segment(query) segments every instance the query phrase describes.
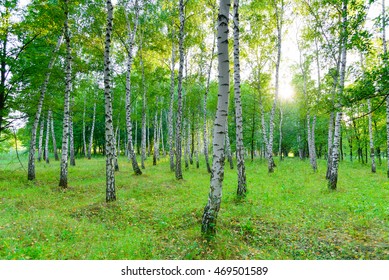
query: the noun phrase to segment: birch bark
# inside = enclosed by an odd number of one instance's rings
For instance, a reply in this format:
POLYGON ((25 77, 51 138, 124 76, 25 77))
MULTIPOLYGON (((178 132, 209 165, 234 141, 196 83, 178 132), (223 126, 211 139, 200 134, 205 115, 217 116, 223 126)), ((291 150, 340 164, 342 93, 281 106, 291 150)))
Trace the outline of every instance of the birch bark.
POLYGON ((72 59, 71 54, 70 37, 70 33, 68 23, 69 14, 68 5, 68 0, 65 0, 65 14, 64 33, 66 48, 65 71, 65 86, 64 109, 63 123, 62 142, 62 150, 60 170, 60 177, 59 186, 63 188, 68 188, 68 153, 69 131, 70 99, 70 95, 72 86, 71 75, 71 61, 72 59))
POLYGON ((93 142, 94 130, 95 126, 96 114, 96 101, 95 101, 93 106, 93 110, 92 123, 90 134, 89 143, 87 157, 90 161, 91 157, 91 154, 93 142))
POLYGON ((52 110, 49 110, 49 114, 51 123, 51 129, 52 139, 54 155, 56 161, 60 160, 59 159, 57 148, 56 138, 55 135, 54 122, 53 117, 52 110))
POLYGON ((49 145, 50 129, 50 120, 49 111, 47 114, 47 119, 46 132, 45 147, 44 158, 47 164, 48 162, 49 164, 49 145))
POLYGON ((42 117, 40 125, 40 131, 38 145, 38 160, 39 162, 42 160, 43 148, 42 150, 43 141, 44 127, 45 123, 44 121, 44 117, 42 117))
POLYGON ((110 47, 112 30, 113 16, 113 8, 111 0, 106 0, 107 8, 107 20, 105 41, 104 56, 104 85, 105 107, 105 142, 106 164, 106 202, 111 202, 116 200, 115 179, 114 168, 115 148, 114 133, 112 115, 112 100, 110 84, 110 74, 111 70, 110 63, 110 47))
MULTIPOLYGON (((174 140, 173 121, 173 117, 174 95, 174 77, 175 59, 174 28, 172 30, 172 46, 171 67, 171 75, 170 80, 171 78, 170 91, 170 98, 169 109, 168 118, 169 150, 169 155, 170 171, 173 172, 175 171, 174 154, 175 154, 174 147, 174 140)), ((172 24, 173 26, 174 24, 174 20, 172 24)))
POLYGON ((222 186, 224 175, 224 146, 227 121, 229 90, 229 68, 228 45, 228 28, 230 4, 230 0, 220 0, 219 4, 218 27, 217 41, 218 51, 218 73, 219 71, 218 80, 218 100, 216 118, 215 117, 213 136, 213 156, 212 169, 210 183, 210 191, 207 205, 205 206, 202 218, 202 233, 206 236, 213 236, 216 232, 216 226, 217 218, 220 207, 222 195, 222 186))

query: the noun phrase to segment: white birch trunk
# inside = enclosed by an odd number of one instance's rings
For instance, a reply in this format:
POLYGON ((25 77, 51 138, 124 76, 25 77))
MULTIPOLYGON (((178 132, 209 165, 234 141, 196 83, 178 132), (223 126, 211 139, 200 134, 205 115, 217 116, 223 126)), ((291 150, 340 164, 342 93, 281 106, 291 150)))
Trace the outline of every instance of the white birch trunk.
MULTIPOLYGON (((239 37, 239 0, 234 0, 233 11, 234 27, 233 37, 234 35, 234 91, 235 111, 236 133, 236 150, 237 170, 238 180, 237 195, 240 197, 244 197, 246 194, 246 178, 244 156, 243 129, 242 107, 241 100, 240 80, 240 76, 239 37)), ((232 158, 229 163, 232 164, 232 158)), ((228 142, 229 145, 229 139, 228 142)))
POLYGON ((86 97, 84 97, 84 101, 83 114, 83 118, 82 123, 83 121, 82 132, 83 146, 83 150, 85 158, 87 157, 87 152, 86 135, 86 125, 85 121, 86 113, 86 97))
POLYGON ((207 124, 207 99, 209 91, 210 84, 210 80, 214 55, 216 42, 216 35, 214 32, 213 43, 211 53, 210 62, 207 75, 207 81, 203 105, 203 133, 204 153, 206 165, 206 166, 208 173, 211 173, 211 169, 209 161, 209 154, 208 145, 209 145, 208 141, 207 124))
POLYGON ((158 133, 158 121, 157 110, 154 117, 154 128, 153 130, 154 134, 153 141, 154 145, 153 152, 153 165, 156 165, 157 163, 158 144, 158 139, 157 141, 158 133))
POLYGON ((164 158, 166 155, 164 142, 163 131, 163 115, 162 110, 161 108, 160 123, 159 128, 160 132, 160 136, 159 138, 161 142, 162 154, 164 158))
POLYGON ((43 148, 42 149, 43 141, 44 127, 45 123, 44 121, 44 117, 42 117, 40 125, 40 131, 38 145, 38 161, 40 162, 42 160, 43 148))
POLYGON ((280 116, 279 131, 279 157, 280 161, 283 159, 282 154, 282 136, 283 138, 282 131, 283 115, 283 113, 281 105, 280 104, 280 109, 279 107, 280 112, 280 116))
POLYGON ((28 166, 28 180, 34 180, 36 176, 35 173, 35 160, 36 138, 37 130, 39 123, 40 117, 47 88, 51 73, 56 57, 56 55, 62 43, 63 37, 62 33, 58 40, 54 51, 50 61, 48 65, 48 70, 46 73, 45 79, 43 83, 40 91, 40 95, 38 103, 37 111, 35 115, 34 121, 31 133, 31 137, 29 153, 28 166))
POLYGON ((137 32, 139 10, 138 1, 136 0, 135 3, 135 19, 133 28, 132 30, 128 17, 126 13, 127 33, 128 33, 127 42, 127 49, 128 47, 127 56, 127 62, 126 85, 126 97, 125 101, 126 117, 126 125, 128 140, 128 145, 127 149, 128 151, 128 155, 131 160, 133 170, 136 175, 141 175, 142 173, 139 167, 134 149, 134 146, 132 140, 132 136, 131 103, 131 74, 133 58, 133 48, 135 40, 136 30, 137 32))
POLYGON ((71 166, 75 166, 76 165, 75 160, 74 140, 73 125, 73 114, 74 100, 74 96, 72 96, 71 99, 70 111, 69 118, 69 127, 70 147, 70 164, 71 166))
POLYGON ((142 79, 143 94, 142 103, 142 125, 141 132, 142 130, 141 139, 141 168, 145 170, 146 150, 146 92, 145 77, 144 70, 143 59, 141 59, 142 79))
POLYGON ((87 157, 90 161, 91 157, 91 154, 93 142, 94 130, 95 126, 96 114, 96 101, 95 101, 93 106, 93 110, 92 123, 90 134, 89 143, 87 157))
POLYGON ((110 77, 111 73, 110 62, 110 47, 112 30, 113 14, 113 8, 111 0, 107 0, 107 16, 106 35, 105 39, 104 60, 104 85, 105 107, 105 142, 106 164, 106 202, 116 201, 115 178, 114 170, 115 148, 114 133, 112 115, 112 100, 110 84, 110 77))
POLYGON ((55 160, 58 161, 59 159, 57 148, 57 144, 56 139, 54 125, 53 115, 51 110, 49 110, 50 119, 51 123, 51 131, 52 137, 53 149, 55 160))
MULTIPOLYGON (((339 150, 341 135, 341 124, 342 116, 341 105, 338 101, 335 107, 337 109, 335 121, 334 138, 332 148, 332 155, 331 170, 330 175, 328 181, 328 188, 331 190, 336 190, 337 186, 338 177, 339 157, 339 150)), ((338 99, 342 96, 344 88, 345 76, 346 72, 347 52, 347 22, 347 0, 343 0, 342 7, 342 20, 341 41, 340 39, 342 52, 341 58, 340 77, 340 81, 338 93, 338 99)))
MULTIPOLYGON (((170 171, 173 172, 175 171, 174 154, 175 154, 174 147, 174 138, 173 121, 173 117, 174 95, 174 73, 175 63, 174 32, 174 27, 172 27, 172 47, 171 68, 171 74, 170 81, 171 79, 170 90, 170 99, 169 108, 168 119, 169 149, 169 155, 170 171)), ((174 21, 173 20, 172 25, 174 25, 174 21)))
MULTIPOLYGON (((226 137, 225 135, 226 141, 226 152, 228 160, 230 167, 230 169, 234 169, 233 161, 232 156, 230 143, 230 139, 228 133, 228 126, 226 126, 226 137)), ((239 178, 238 181, 239 183, 239 178)))
POLYGON ((371 100, 369 99, 367 100, 368 110, 369 114, 368 115, 369 136, 370 151, 371 163, 371 169, 372 173, 376 173, 375 153, 374 144, 373 134, 372 125, 372 115, 371 100))
POLYGON ((70 33, 68 23, 69 12, 68 9, 68 0, 65 0, 65 15, 64 34, 66 46, 65 74, 65 86, 64 109, 63 123, 62 144, 62 150, 60 169, 60 177, 59 186, 63 188, 68 188, 68 156, 69 128, 70 106, 70 95, 72 86, 71 73, 71 61, 72 59, 71 54, 70 37, 70 33))
POLYGON ((49 146, 50 128, 50 110, 47 114, 46 134, 45 145, 44 160, 45 158, 46 163, 49 163, 49 146))
POLYGON ((228 45, 228 28, 230 4, 230 0, 220 0, 218 22, 217 47, 218 45, 218 73, 219 71, 218 80, 218 100, 216 118, 215 117, 213 136, 213 158, 210 185, 210 191, 207 204, 205 207, 202 219, 202 233, 206 236, 213 236, 216 232, 216 226, 217 218, 220 207, 222 195, 222 186, 224 175, 224 146, 228 112, 229 90, 229 68, 228 45))
POLYGON ((183 115, 182 108, 182 82, 183 78, 184 56, 184 27, 185 23, 184 6, 184 0, 179 0, 179 16, 180 20, 179 37, 179 60, 178 83, 178 94, 177 105, 176 128, 176 139, 175 148, 176 156, 175 175, 177 180, 183 179, 181 162, 182 148, 182 113, 183 115))
MULTIPOLYGON (((386 32, 386 24, 387 16, 385 10, 385 0, 382 0, 382 5, 381 20, 382 26, 381 30, 382 34, 382 39, 383 53, 386 60, 387 60, 387 51, 386 32)), ((389 96, 387 96, 386 99, 386 123, 387 143, 387 176, 389 179, 389 96)))

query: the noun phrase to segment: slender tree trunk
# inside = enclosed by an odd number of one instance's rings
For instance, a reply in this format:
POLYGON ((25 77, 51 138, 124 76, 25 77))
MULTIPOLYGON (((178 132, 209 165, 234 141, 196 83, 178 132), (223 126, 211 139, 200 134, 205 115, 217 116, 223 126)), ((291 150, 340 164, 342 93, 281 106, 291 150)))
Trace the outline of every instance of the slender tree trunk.
POLYGON ((191 139, 190 144, 191 144, 190 159, 190 164, 193 165, 193 158, 195 147, 195 126, 194 121, 195 123, 194 117, 195 119, 195 114, 193 111, 192 116, 192 120, 190 128, 191 139))
MULTIPOLYGON (((136 175, 141 175, 142 173, 139 167, 134 149, 134 146, 132 140, 132 134, 131 105, 131 74, 133 58, 133 48, 135 40, 136 30, 137 32, 139 10, 138 1, 136 0, 135 3, 135 19, 133 29, 131 29, 130 22, 126 12, 127 34, 128 32, 127 43, 128 50, 127 53, 127 61, 126 84, 126 97, 125 101, 126 117, 126 125, 128 141, 128 145, 127 150, 128 150, 128 154, 131 160, 133 170, 136 175)), ((136 141, 137 132, 135 130, 135 143, 136 141)), ((142 64, 143 67, 143 61, 142 64)))
POLYGON ((83 152, 86 159, 87 156, 87 152, 86 135, 86 125, 85 121, 86 113, 86 97, 84 97, 84 101, 83 114, 83 121, 82 119, 83 125, 82 131, 83 147, 83 152))
MULTIPOLYGON (((31 133, 31 137, 29 153, 28 166, 28 180, 34 180, 36 175, 35 174, 35 163, 36 135, 41 113, 46 92, 52 69, 59 49, 62 43, 63 37, 62 33, 58 40, 54 51, 48 66, 48 69, 46 73, 45 79, 43 83, 40 91, 40 95, 38 103, 37 111, 35 115, 34 121, 31 133)), ((0 128, 2 123, 0 119, 0 128)), ((55 137, 54 135, 53 133, 53 137, 55 137)), ((52 128, 53 130, 53 125, 52 128)))
POLYGON ((147 118, 147 156, 150 157, 151 153, 150 136, 150 117, 148 113, 147 118))
POLYGON ((211 173, 211 169, 209 161, 208 139, 207 128, 207 99, 209 91, 210 84, 210 80, 214 55, 216 42, 216 35, 214 32, 213 43, 211 53, 210 63, 209 66, 207 76, 207 81, 206 88, 204 96, 203 109, 203 134, 204 152, 205 160, 208 173, 211 173))
MULTIPOLYGON (((174 28, 173 26, 172 33, 172 47, 171 68, 171 75, 170 94, 170 98, 169 109, 168 118, 169 150, 169 155, 170 171, 173 172, 175 171, 174 154, 175 154, 174 147, 174 141, 173 120, 173 116, 174 94, 174 73, 175 63, 174 32, 174 28)), ((173 22, 172 26, 173 24, 174 26, 174 20, 173 22)))
POLYGON ((96 102, 95 100, 93 107, 92 125, 91 127, 89 143, 87 157, 90 161, 91 157, 91 153, 93 142, 94 130, 95 126, 96 114, 96 102))
POLYGON ((44 126, 45 122, 44 124, 44 117, 42 117, 40 125, 40 131, 38 145, 38 161, 40 162, 42 160, 43 148, 42 149, 43 142, 44 126))
POLYGON ((186 131, 185 152, 185 168, 188 169, 189 169, 190 155, 190 125, 187 121, 185 127, 186 127, 186 131))
POLYGON ((276 62, 275 85, 275 94, 271 111, 269 126, 269 131, 268 150, 268 172, 270 173, 274 172, 274 168, 275 166, 273 158, 273 148, 274 128, 274 124, 275 112, 278 99, 279 83, 279 71, 281 59, 282 34, 282 27, 283 19, 284 5, 283 0, 281 2, 281 7, 282 8, 278 7, 278 3, 274 0, 275 13, 276 17, 277 31, 277 58, 276 62))
MULTIPOLYGON (((228 126, 226 126, 226 137, 225 135, 226 141, 225 140, 226 144, 227 145, 225 145, 227 157, 230 167, 230 169, 234 169, 233 161, 232 156, 230 142, 230 140, 228 132, 228 126)), ((238 183, 239 185, 239 181, 238 179, 238 183)))
POLYGON ((180 19, 179 40, 179 60, 178 83, 178 96, 177 105, 176 128, 176 158, 175 175, 177 180, 183 179, 181 163, 182 147, 182 116, 183 112, 182 103, 182 82, 183 78, 184 56, 184 27, 185 23, 184 6, 184 0, 179 0, 179 15, 180 19))
POLYGON ((166 155, 165 147, 164 143, 163 130, 163 115, 162 110, 161 108, 160 123, 159 127, 160 133, 160 137, 159 137, 161 142, 162 154, 164 158, 166 155))
MULTIPOLYGON (((386 26, 387 16, 385 10, 385 0, 382 0, 382 12, 381 17, 382 29, 381 27, 382 33, 382 39, 383 51, 385 62, 384 60, 385 64, 387 60, 387 52, 386 31, 386 26)), ((389 179, 389 94, 386 98, 386 124, 387 144, 387 176, 389 179)))
MULTIPOLYGON (((341 134, 341 124, 342 116, 341 105, 338 101, 335 107, 337 110, 335 120, 334 138, 332 148, 332 157, 331 170, 330 175, 328 181, 328 188, 331 190, 336 190, 337 186, 338 177, 339 153, 341 134)), ((342 21, 341 42, 342 49, 340 73, 340 81, 338 93, 338 98, 342 97, 344 87, 345 77, 346 72, 347 52, 347 48, 346 44, 348 35, 347 34, 347 0, 343 0, 342 7, 342 21)))
POLYGON ((199 168, 200 166, 199 161, 200 145, 200 140, 201 142, 200 135, 200 130, 198 126, 196 130, 197 138, 197 146, 195 154, 196 160, 196 168, 199 168))
POLYGON ((115 148, 114 133, 112 115, 112 100, 110 83, 111 83, 110 77, 111 73, 110 60, 110 47, 112 30, 113 14, 113 8, 111 0, 107 0, 107 16, 106 35, 105 39, 104 60, 104 85, 105 107, 105 143, 106 165, 106 202, 111 202, 116 200, 115 179, 114 168, 115 148))
MULTIPOLYGON (((240 80, 240 76, 239 37, 239 0, 234 0, 233 11, 233 19, 234 23, 233 27, 234 45, 234 92, 235 112, 236 134, 236 149, 237 171, 238 178, 237 195, 240 197, 244 197, 246 194, 246 178, 244 156, 243 129, 242 107, 241 102, 240 80)), ((227 136, 228 139, 228 133, 227 136)))
POLYGON ((140 60, 142 72, 142 86, 143 90, 142 107, 142 126, 141 145, 141 168, 145 170, 146 150, 146 88, 145 79, 144 68, 143 59, 140 60))
POLYGON ((279 158, 281 162, 283 160, 282 153, 282 129, 283 117, 283 113, 281 105, 280 106, 280 115, 279 132, 279 158))
POLYGON ((47 120, 46 131, 45 148, 45 159, 46 163, 49 163, 49 145, 50 129, 50 110, 47 115, 47 120))
POLYGON ((157 164, 157 160, 158 146, 157 148, 158 142, 157 138, 158 130, 158 120, 157 111, 155 112, 154 121, 154 130, 153 128, 154 133, 153 142, 154 142, 153 157, 153 165, 155 165, 157 164))
POLYGON ((71 64, 72 56, 71 58, 70 35, 68 23, 68 0, 65 0, 65 15, 64 34, 66 46, 65 73, 65 88, 64 109, 62 141, 62 151, 60 173, 60 177, 59 186, 63 188, 68 188, 68 155, 69 129, 70 107, 70 95, 72 86, 71 73, 71 64))
POLYGON ((312 157, 311 155, 312 161, 312 167, 315 173, 316 171, 317 173, 317 157, 316 153, 315 136, 316 118, 316 114, 313 118, 311 129, 311 151, 312 157))
POLYGON ((229 68, 228 45, 228 27, 230 4, 230 0, 220 0, 218 22, 218 45, 218 73, 219 71, 218 80, 218 101, 216 117, 214 122, 213 143, 213 158, 210 185, 210 191, 207 205, 205 206, 202 218, 202 233, 206 236, 213 236, 216 232, 216 226, 217 218, 220 207, 222 195, 222 186, 224 175, 224 146, 227 121, 229 92, 229 68))
POLYGON ((74 100, 74 96, 72 96, 71 99, 70 111, 69 118, 69 124, 70 150, 70 164, 71 166, 75 166, 76 165, 75 160, 75 153, 74 142, 73 123, 73 114, 74 100))
POLYGON ((55 134, 54 124, 53 115, 51 110, 49 110, 50 119, 51 123, 51 130, 53 146, 54 156, 56 161, 60 160, 59 159, 57 148, 57 146, 55 134))

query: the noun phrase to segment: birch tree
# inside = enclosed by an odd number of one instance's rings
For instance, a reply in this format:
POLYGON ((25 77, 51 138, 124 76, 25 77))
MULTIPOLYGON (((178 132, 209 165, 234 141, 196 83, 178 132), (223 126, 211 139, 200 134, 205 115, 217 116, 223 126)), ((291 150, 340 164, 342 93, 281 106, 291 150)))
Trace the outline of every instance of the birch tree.
POLYGON ((139 7, 138 0, 136 0, 134 5, 135 13, 135 18, 132 29, 126 10, 125 13, 126 17, 127 35, 127 61, 126 84, 126 97, 125 101, 126 111, 126 125, 128 137, 128 147, 127 147, 133 170, 136 175, 141 175, 142 173, 139 167, 136 157, 132 140, 132 131, 131 108, 131 71, 133 59, 133 50, 135 39, 138 23, 139 11, 139 7))
POLYGON ((91 154, 93 142, 94 132, 96 117, 96 100, 95 100, 93 105, 93 109, 92 122, 90 134, 89 141, 87 157, 90 161, 91 157, 91 154))
MULTIPOLYGON (((169 151, 169 155, 170 171, 173 172, 175 171, 174 154, 175 154, 174 145, 174 139, 173 122, 173 118, 174 96, 174 81, 175 57, 175 53, 174 32, 174 27, 172 27, 172 44, 171 63, 171 67, 170 72, 171 70, 170 83, 170 100, 169 104, 168 123, 169 151)), ((174 20, 172 24, 173 26, 174 24, 174 20)))
POLYGON ((242 109, 241 101, 240 82, 240 77, 239 38, 239 0, 234 0, 233 10, 234 28, 233 37, 234 35, 234 90, 235 112, 236 134, 236 148, 237 168, 238 180, 237 195, 240 197, 244 197, 246 194, 246 178, 244 156, 243 130, 242 109))
POLYGON ((57 148, 56 135, 55 137, 54 121, 52 111, 50 108, 49 112, 49 116, 51 124, 50 126, 51 130, 52 138, 53 147, 54 155, 55 160, 58 161, 59 159, 57 148))
POLYGON ((178 83, 178 94, 177 105, 176 128, 176 137, 175 150, 176 156, 175 175, 177 180, 183 179, 181 162, 182 150, 182 116, 183 112, 182 103, 182 82, 183 78, 184 56, 184 27, 185 23, 184 4, 184 0, 179 0, 179 16, 180 20, 179 37, 179 60, 178 83))
POLYGON ((58 51, 62 43, 63 35, 61 34, 58 39, 57 44, 50 60, 44 81, 41 87, 40 91, 40 95, 38 103, 37 111, 35 115, 33 126, 31 132, 31 136, 29 152, 28 167, 28 180, 34 180, 36 175, 35 174, 35 161, 36 137, 37 129, 39 122, 42 110, 44 100, 47 89, 48 84, 58 51))
POLYGON ((112 115, 112 101, 110 79, 111 72, 110 59, 110 52, 111 40, 113 17, 113 8, 111 0, 106 0, 107 8, 107 14, 106 33, 105 37, 104 60, 104 85, 105 107, 105 142, 106 164, 106 202, 116 201, 115 179, 114 168, 115 148, 114 133, 112 115))
POLYGON ((224 146, 227 121, 229 92, 229 68, 228 45, 228 30, 230 3, 230 0, 220 0, 219 5, 218 25, 217 30, 218 66, 218 98, 216 118, 215 117, 213 136, 213 156, 212 169, 210 183, 210 192, 208 198, 208 202, 204 209, 204 212, 202 218, 202 226, 201 231, 206 236, 213 236, 216 232, 216 226, 217 218, 220 207, 222 195, 222 186, 224 175, 224 146))
POLYGON ((69 17, 68 0, 65 0, 65 14, 64 33, 66 48, 65 71, 65 87, 64 110, 63 122, 62 143, 62 150, 60 170, 60 177, 59 186, 63 188, 68 188, 68 152, 69 130, 70 104, 70 97, 72 85, 71 60, 72 61, 71 53, 70 38, 70 34, 68 22, 69 17))
POLYGON ((45 145, 44 160, 47 162, 45 163, 49 163, 49 146, 50 128, 50 120, 49 111, 47 114, 46 129, 46 134, 45 145))
MULTIPOLYGON (((334 128, 334 136, 332 144, 331 168, 328 180, 328 188, 331 190, 336 190, 337 186, 338 175, 339 155, 339 149, 341 134, 341 126, 342 114, 340 101, 338 100, 335 106, 336 112, 334 128)), ((341 27, 340 40, 341 51, 340 70, 339 82, 338 95, 338 99, 342 96, 344 88, 345 76, 346 72, 347 52, 347 20, 348 2, 347 0, 343 0, 342 3, 341 15, 342 19, 341 27)))

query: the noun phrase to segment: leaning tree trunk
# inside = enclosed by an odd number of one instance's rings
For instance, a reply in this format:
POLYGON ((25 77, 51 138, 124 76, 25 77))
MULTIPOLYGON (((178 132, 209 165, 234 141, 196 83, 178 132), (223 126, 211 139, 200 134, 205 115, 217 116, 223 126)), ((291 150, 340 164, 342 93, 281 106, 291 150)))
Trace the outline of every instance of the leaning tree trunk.
POLYGON ((107 0, 107 21, 105 42, 104 59, 104 85, 105 107, 105 143, 106 165, 106 202, 116 201, 115 179, 114 168, 115 148, 114 133, 112 115, 112 100, 110 84, 110 47, 112 30, 113 14, 113 8, 111 0, 107 0))
POLYGON ((44 123, 44 118, 43 116, 40 124, 40 131, 38 145, 38 160, 39 162, 42 160, 43 148, 42 150, 43 141, 44 127, 45 121, 44 123))
POLYGON ((207 99, 209 91, 210 85, 210 80, 212 68, 214 52, 215 52, 216 39, 216 35, 214 32, 213 43, 211 53, 210 63, 209 66, 207 76, 207 81, 206 88, 204 96, 203 109, 203 135, 204 153, 206 165, 208 173, 211 173, 211 169, 209 161, 208 141, 207 124, 207 99))
POLYGON ((49 145, 50 129, 50 112, 48 112, 47 115, 47 120, 46 131, 45 148, 45 153, 44 151, 45 159, 46 163, 49 163, 49 145))
MULTIPOLYGON (((40 95, 38 103, 37 111, 35 115, 34 121, 31 133, 30 147, 29 151, 28 168, 28 180, 35 180, 35 163, 36 135, 39 122, 45 96, 52 69, 55 61, 56 55, 59 49, 63 38, 62 33, 59 38, 55 49, 48 66, 48 70, 41 88, 40 95)), ((56 146, 53 147, 56 148, 56 146)), ((53 125, 52 128, 53 130, 53 125)), ((54 141, 53 144, 54 146, 54 141)))
MULTIPOLYGON (((334 138, 332 148, 332 157, 331 170, 330 175, 328 181, 328 188, 331 190, 336 190, 337 186, 338 177, 339 157, 339 153, 341 134, 341 126, 342 114, 340 101, 338 101, 335 107, 337 111, 336 113, 334 134, 334 138)), ((341 40, 340 40, 342 51, 341 59, 340 76, 340 81, 338 93, 338 100, 342 96, 344 88, 345 76, 346 72, 347 52, 347 0, 343 0, 342 7, 342 21, 341 40)))
POLYGON ((60 177, 59 186, 63 188, 68 188, 68 153, 69 131, 69 127, 70 105, 70 95, 72 86, 71 73, 71 62, 72 58, 71 55, 70 38, 70 34, 68 24, 68 0, 65 0, 65 16, 64 33, 66 46, 65 73, 65 86, 64 109, 62 141, 62 152, 60 170, 60 177))
POLYGON ((59 159, 57 148, 56 138, 55 135, 54 122, 52 112, 53 111, 49 110, 49 115, 51 123, 51 130, 53 146, 54 156, 56 161, 60 160, 59 159))
POLYGON ((182 82, 183 78, 184 56, 184 27, 185 23, 184 6, 184 0, 179 0, 179 16, 180 20, 179 37, 179 60, 178 83, 178 94, 177 105, 176 128, 176 141, 175 146, 176 156, 175 175, 177 180, 183 179, 181 162, 182 148, 182 109, 183 111, 182 104, 182 82))
POLYGON ((135 17, 134 26, 132 30, 130 24, 128 17, 126 13, 127 31, 128 35, 127 42, 128 47, 127 56, 127 62, 126 85, 126 97, 125 101, 126 111, 126 124, 128 139, 128 154, 131 160, 133 170, 136 175, 141 175, 142 173, 139 167, 134 149, 134 146, 132 140, 132 131, 131 108, 131 71, 133 59, 133 47, 134 45, 136 32, 138 24, 138 19, 139 11, 138 0, 135 3, 135 17))
POLYGON ((174 29, 173 27, 172 34, 172 47, 171 68, 171 74, 170 95, 169 111, 168 116, 168 123, 169 145, 169 155, 170 171, 173 172, 175 171, 174 155, 175 153, 174 148, 174 144, 173 117, 174 95, 174 74, 175 62, 174 33, 174 29))
POLYGON ((239 46, 239 0, 234 0, 233 14, 234 22, 234 33, 233 31, 234 39, 234 91, 235 111, 236 133, 236 152, 237 168, 238 180, 237 195, 240 197, 244 197, 246 194, 246 179, 244 157, 243 129, 242 106, 241 101, 240 78, 240 69, 239 46))
POLYGON ((91 127, 89 143, 87 157, 90 161, 91 157, 91 153, 93 142, 94 130, 95 126, 96 114, 96 102, 95 100, 93 107, 92 125, 91 127))
POLYGON ((216 232, 216 226, 217 218, 220 207, 222 195, 222 186, 224 175, 224 146, 228 111, 229 89, 229 68, 228 45, 228 26, 229 18, 230 0, 220 0, 220 5, 218 20, 218 40, 217 44, 218 48, 218 73, 218 102, 213 134, 213 156, 212 169, 210 183, 210 191, 207 205, 205 206, 202 218, 202 233, 206 236, 213 236, 216 232))

